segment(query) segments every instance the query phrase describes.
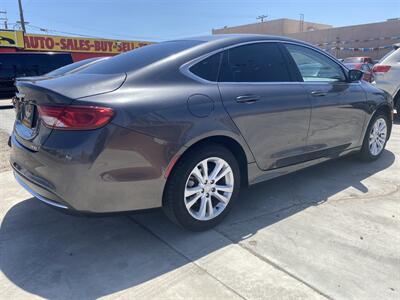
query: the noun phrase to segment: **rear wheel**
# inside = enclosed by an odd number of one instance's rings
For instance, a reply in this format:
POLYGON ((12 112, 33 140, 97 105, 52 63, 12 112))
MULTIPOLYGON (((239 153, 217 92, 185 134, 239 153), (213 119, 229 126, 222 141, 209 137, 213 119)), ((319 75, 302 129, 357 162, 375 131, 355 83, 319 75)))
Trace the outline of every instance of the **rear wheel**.
POLYGON ((368 161, 372 161, 377 159, 382 153, 386 145, 389 134, 389 124, 387 116, 383 113, 378 112, 373 118, 368 127, 364 140, 361 152, 361 156, 363 160, 368 161))
POLYGON ((163 209, 166 214, 172 221, 181 226, 190 230, 197 231, 210 229, 222 221, 231 208, 238 195, 240 186, 240 173, 238 164, 232 153, 224 147, 217 145, 210 145, 201 147, 189 152, 179 161, 170 175, 165 189, 163 203, 163 209))

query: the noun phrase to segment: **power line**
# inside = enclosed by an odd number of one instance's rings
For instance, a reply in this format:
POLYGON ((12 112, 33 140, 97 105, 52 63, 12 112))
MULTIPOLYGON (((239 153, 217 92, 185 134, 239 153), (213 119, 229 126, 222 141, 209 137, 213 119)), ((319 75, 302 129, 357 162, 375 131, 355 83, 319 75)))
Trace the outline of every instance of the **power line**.
POLYGON ((8 24, 7 11, 0 11, 0 15, 4 15, 4 17, 0 17, 0 21, 4 21, 4 29, 8 29, 8 24))
MULTIPOLYGON (((82 37, 95 38, 104 39, 104 36, 92 35, 71 32, 58 30, 56 29, 50 29, 35 25, 27 25, 28 27, 36 29, 43 32, 49 32, 63 34, 78 36, 82 37)), ((115 36, 119 36, 119 37, 136 39, 140 40, 144 39, 153 40, 159 40, 162 38, 158 37, 142 37, 136 36, 124 35, 112 34, 115 36)))
POLYGON ((63 31, 49 29, 34 25, 27 25, 28 27, 36 29, 43 32, 50 32, 66 34, 71 35, 83 37, 96 38, 103 38, 98 36, 87 35, 75 33, 63 31))

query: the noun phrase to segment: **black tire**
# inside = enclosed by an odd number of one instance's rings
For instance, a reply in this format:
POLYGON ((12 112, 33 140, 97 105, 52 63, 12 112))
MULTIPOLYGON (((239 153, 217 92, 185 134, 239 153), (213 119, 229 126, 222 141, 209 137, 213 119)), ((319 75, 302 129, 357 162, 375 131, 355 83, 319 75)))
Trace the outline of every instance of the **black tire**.
POLYGON ((239 194, 241 180, 240 175, 240 169, 237 161, 232 153, 224 147, 216 144, 210 144, 195 148, 184 155, 178 162, 169 176, 164 192, 163 199, 163 211, 174 223, 186 229, 193 231, 204 231, 212 228, 222 221, 224 217, 228 214, 237 198, 239 194), (205 221, 197 219, 190 214, 186 207, 184 194, 187 181, 192 171, 199 163, 208 158, 214 157, 221 158, 228 164, 232 170, 234 182, 232 195, 227 205, 215 218, 205 221))
POLYGON ((390 132, 390 128, 391 128, 388 116, 383 112, 377 112, 373 117, 371 120, 364 137, 362 148, 360 154, 361 159, 368 162, 373 161, 379 158, 382 154, 385 148, 390 132), (382 151, 381 151, 376 155, 372 154, 370 149, 369 140, 370 135, 373 127, 376 121, 381 118, 385 120, 387 129, 387 132, 386 137, 382 151))
POLYGON ((396 113, 394 117, 396 120, 400 120, 400 90, 395 97, 394 100, 394 108, 396 109, 396 113))

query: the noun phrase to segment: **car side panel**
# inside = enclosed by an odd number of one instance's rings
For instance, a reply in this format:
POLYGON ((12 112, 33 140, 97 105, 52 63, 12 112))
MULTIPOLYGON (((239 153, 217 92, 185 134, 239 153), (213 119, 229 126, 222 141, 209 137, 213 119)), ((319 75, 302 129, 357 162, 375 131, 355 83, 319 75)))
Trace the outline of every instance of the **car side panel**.
POLYGON ((306 143, 309 126, 311 111, 311 107, 310 100, 304 90, 299 83, 292 82, 288 83, 280 83, 261 83, 257 84, 245 83, 219 83, 219 85, 224 105, 233 120, 248 144, 254 155, 259 168, 264 170, 282 167, 289 164, 297 163, 296 157, 300 158, 303 154, 307 152, 306 143), (254 103, 237 103, 237 96, 251 94, 259 96, 260 100, 254 103))
POLYGON ((332 148, 339 146, 344 146, 344 148, 350 148, 360 146, 362 139, 362 132, 368 108, 365 92, 361 87, 359 83, 348 83, 344 82, 332 83, 316 83, 308 82, 303 84, 308 91, 310 95, 312 103, 312 114, 308 139, 307 144, 311 151, 315 151, 332 148), (322 96, 311 96, 316 91, 321 92, 322 96))
MULTIPOLYGON (((183 147, 188 147, 205 138, 218 135, 232 138, 242 146, 248 162, 254 161, 253 155, 242 136, 222 105, 220 93, 216 84, 196 82, 186 78, 176 85, 164 84, 149 87, 137 85, 111 93, 83 99, 79 102, 88 104, 95 103, 100 105, 104 104, 113 107, 116 111, 116 117, 112 120, 113 124, 145 134, 161 141, 173 143, 183 147), (110 98, 116 101, 109 102, 110 98)), ((170 158, 176 154, 172 152, 170 158)))

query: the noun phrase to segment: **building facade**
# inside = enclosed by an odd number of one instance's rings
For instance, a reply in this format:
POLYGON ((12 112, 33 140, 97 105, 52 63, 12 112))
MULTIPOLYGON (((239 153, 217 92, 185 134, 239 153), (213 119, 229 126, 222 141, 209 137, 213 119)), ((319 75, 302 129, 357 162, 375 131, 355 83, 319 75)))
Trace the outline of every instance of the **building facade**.
POLYGON ((308 22, 297 20, 283 18, 269 21, 262 22, 231 27, 226 27, 219 29, 213 29, 212 32, 214 34, 234 34, 247 33, 256 34, 279 35, 286 35, 300 32, 305 31, 311 31, 323 29, 332 28, 331 25, 316 23, 308 22))
POLYGON ((317 46, 339 58, 343 58, 351 56, 368 56, 375 60, 379 59, 391 50, 393 44, 400 42, 400 17, 382 22, 342 27, 333 27, 329 25, 316 23, 304 22, 297 20, 282 19, 252 24, 212 30, 213 34, 242 33, 265 34, 280 35, 302 40, 317 46))

